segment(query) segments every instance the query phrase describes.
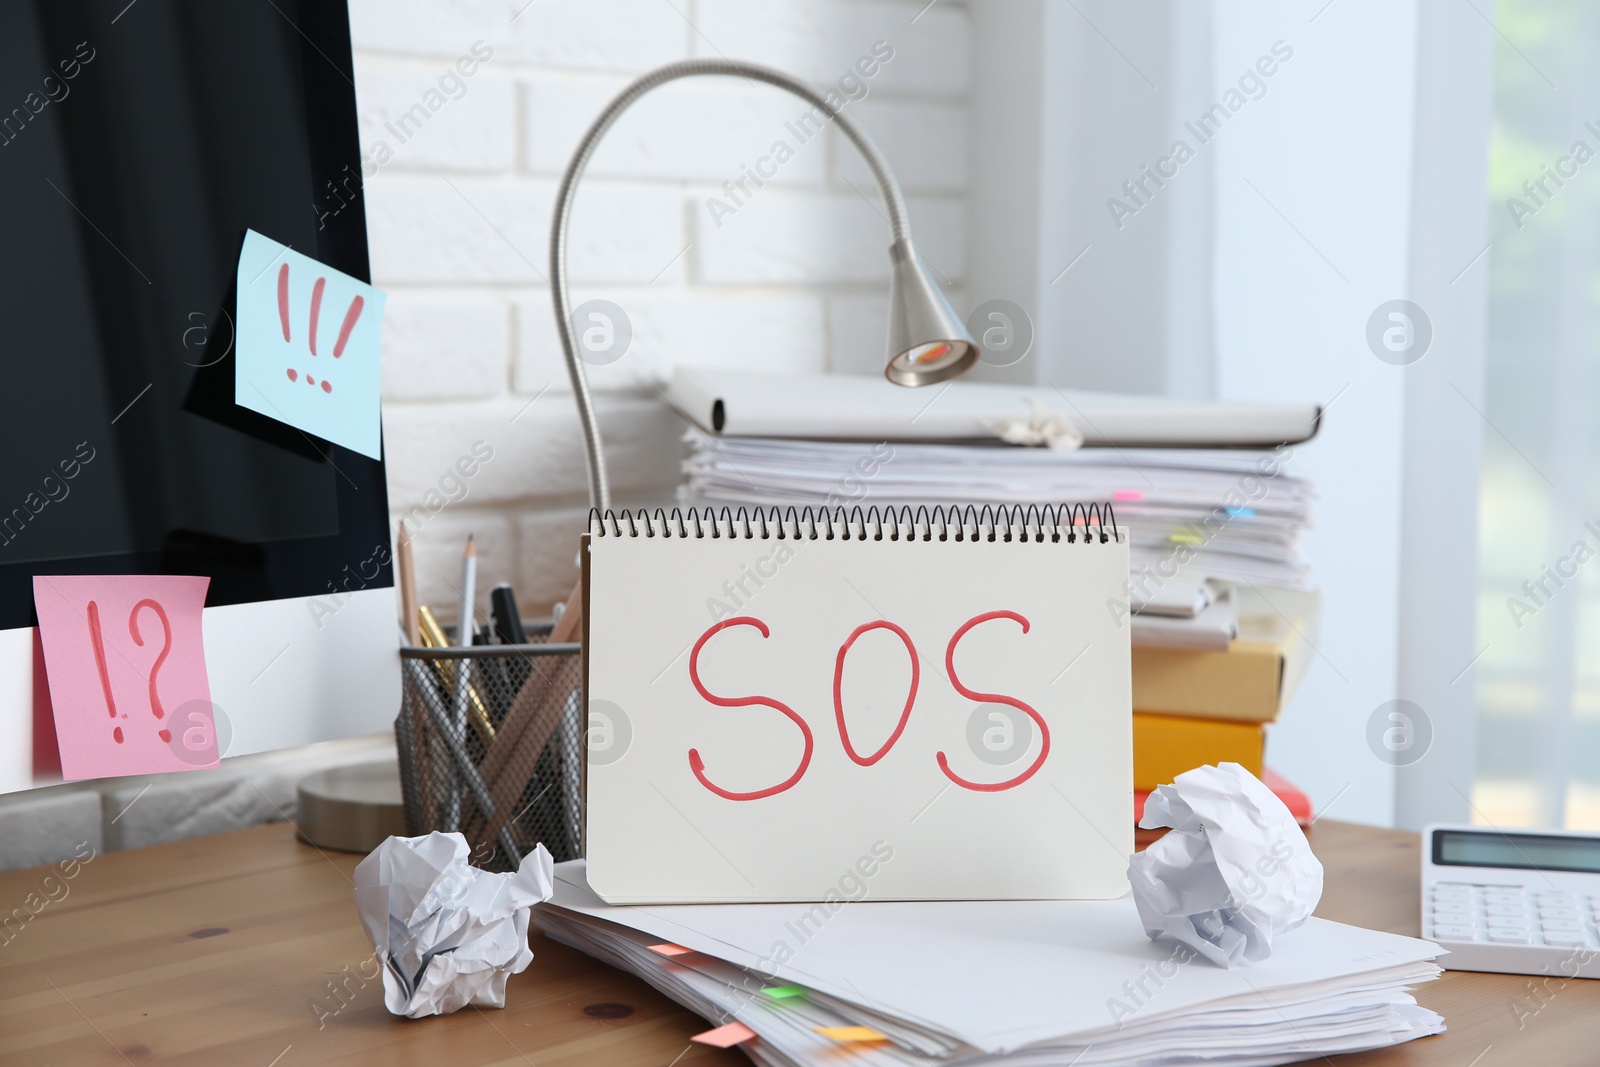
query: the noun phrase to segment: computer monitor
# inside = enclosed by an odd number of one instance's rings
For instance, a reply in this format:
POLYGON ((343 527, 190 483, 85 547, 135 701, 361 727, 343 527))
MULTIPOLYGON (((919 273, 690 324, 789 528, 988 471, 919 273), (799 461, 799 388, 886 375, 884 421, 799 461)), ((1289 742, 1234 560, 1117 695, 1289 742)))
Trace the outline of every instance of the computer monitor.
POLYGON ((204 631, 212 695, 235 755, 378 731, 392 723, 399 701, 396 618, 383 464, 237 407, 232 402, 233 288, 242 235, 249 227, 362 280, 369 278, 348 15, 340 0, 18 0, 0 5, 0 544, 0 793, 58 780, 53 727, 34 691, 45 686, 30 583, 39 574, 168 573, 210 576, 204 631))

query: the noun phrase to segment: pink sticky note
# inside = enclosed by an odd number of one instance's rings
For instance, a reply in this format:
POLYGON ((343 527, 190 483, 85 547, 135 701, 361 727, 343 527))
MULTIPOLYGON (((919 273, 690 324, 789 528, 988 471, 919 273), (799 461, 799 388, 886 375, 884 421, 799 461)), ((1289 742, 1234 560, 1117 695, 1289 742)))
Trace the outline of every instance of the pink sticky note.
POLYGON ((200 619, 209 582, 207 577, 160 575, 35 576, 34 593, 63 774, 67 780, 185 770, 219 765, 200 619))
POLYGON ((724 1048, 728 1048, 756 1037, 756 1033, 740 1022, 733 1022, 725 1025, 693 1036, 690 1040, 694 1042, 724 1048))

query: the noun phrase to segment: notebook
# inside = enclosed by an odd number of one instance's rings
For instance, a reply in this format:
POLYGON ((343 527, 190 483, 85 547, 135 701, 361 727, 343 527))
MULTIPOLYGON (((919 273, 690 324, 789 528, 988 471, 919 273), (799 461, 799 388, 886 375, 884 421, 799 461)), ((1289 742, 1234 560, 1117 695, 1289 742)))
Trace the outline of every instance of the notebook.
POLYGON ((1127 596, 1129 532, 1099 505, 1066 509, 787 512, 593 515, 585 544, 587 709, 585 848, 589 885, 609 904, 825 901, 848 898, 864 883, 879 900, 1112 898, 1124 893, 1132 835, 1131 683, 1127 596))

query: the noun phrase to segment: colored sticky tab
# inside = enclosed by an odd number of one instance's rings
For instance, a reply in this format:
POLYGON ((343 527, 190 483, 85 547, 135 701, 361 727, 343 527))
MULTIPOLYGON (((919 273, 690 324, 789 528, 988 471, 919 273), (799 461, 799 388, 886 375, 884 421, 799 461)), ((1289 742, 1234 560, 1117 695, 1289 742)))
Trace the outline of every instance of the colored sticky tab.
POLYGON ((246 233, 238 264, 235 361, 235 403, 285 424, 376 459, 381 459, 379 335, 386 294, 250 229, 246 233))
POLYGON ((1230 517, 1254 517, 1255 513, 1254 509, 1246 507, 1229 507, 1225 510, 1230 517))
POLYGON ((806 995, 807 991, 801 986, 790 984, 781 986, 767 988, 763 990, 765 995, 775 1000, 783 1000, 806 995))
POLYGON ((1193 534, 1188 534, 1174 533, 1169 535, 1169 541, 1182 544, 1198 544, 1202 543, 1202 538, 1193 534))
POLYGON ((856 1042, 879 1042, 888 1040, 886 1036, 868 1027, 862 1026, 844 1026, 842 1027, 815 1027, 814 1031, 835 1041, 843 1043, 856 1042))
POLYGON ((1137 501, 1142 499, 1142 492, 1135 490, 1118 490, 1113 493, 1113 499, 1117 501, 1137 501))
POLYGON ((650 951, 666 957, 673 957, 692 953, 693 950, 679 945, 668 943, 649 946, 650 951))
POLYGON ((210 578, 168 575, 35 576, 34 595, 63 775, 68 780, 218 767, 217 737, 206 667, 201 617, 210 578))
POLYGON ((740 1022, 734 1022, 693 1036, 690 1040, 697 1043, 724 1048, 731 1047, 756 1037, 756 1033, 740 1022))

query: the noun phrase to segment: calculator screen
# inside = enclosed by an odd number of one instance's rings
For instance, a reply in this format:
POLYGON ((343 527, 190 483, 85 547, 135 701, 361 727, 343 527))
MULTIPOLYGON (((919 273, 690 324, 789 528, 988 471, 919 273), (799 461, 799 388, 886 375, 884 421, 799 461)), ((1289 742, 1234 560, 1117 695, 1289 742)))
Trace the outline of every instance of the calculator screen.
POLYGON ((1510 868, 1600 873, 1600 839, 1511 833, 1440 830, 1433 833, 1433 864, 1444 865, 1510 868))

